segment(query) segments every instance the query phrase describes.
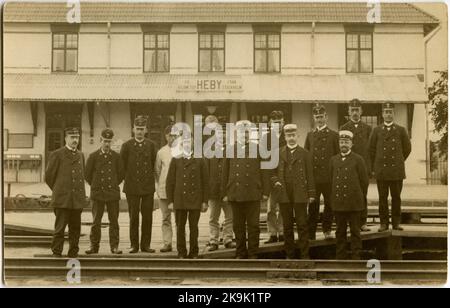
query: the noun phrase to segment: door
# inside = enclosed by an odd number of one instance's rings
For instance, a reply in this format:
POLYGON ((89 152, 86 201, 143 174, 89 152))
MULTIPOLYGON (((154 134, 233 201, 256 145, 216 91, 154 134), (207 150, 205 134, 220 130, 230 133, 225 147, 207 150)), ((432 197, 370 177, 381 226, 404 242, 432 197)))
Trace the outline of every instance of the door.
MULTIPOLYGON (((77 127, 81 131, 81 119, 82 105, 76 104, 60 104, 54 103, 45 105, 46 117, 46 132, 45 147, 46 163, 48 162, 48 158, 50 153, 65 145, 64 134, 65 129, 69 127, 77 127)), ((81 136, 78 148, 81 152, 82 147, 81 136)))

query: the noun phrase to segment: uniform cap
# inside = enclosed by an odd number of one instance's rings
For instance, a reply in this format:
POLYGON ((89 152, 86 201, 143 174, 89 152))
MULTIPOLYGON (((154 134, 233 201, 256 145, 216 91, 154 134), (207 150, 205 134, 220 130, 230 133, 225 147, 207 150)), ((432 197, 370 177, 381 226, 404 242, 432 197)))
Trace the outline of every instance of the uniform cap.
POLYGON ((65 135, 67 136, 71 135, 69 136, 80 136, 80 132, 78 128, 76 127, 69 127, 65 129, 65 135))
POLYGON ((347 130, 342 130, 340 131, 339 132, 339 137, 340 139, 351 140, 353 139, 353 133, 351 131, 347 130))
POLYGON ((321 104, 318 104, 314 105, 314 106, 312 110, 313 114, 314 115, 321 115, 326 114, 326 110, 324 106, 321 104))
POLYGON ((284 129, 285 134, 290 133, 298 132, 297 131, 297 125, 295 124, 286 124, 283 129, 284 129))
POLYGON ((114 134, 113 130, 109 128, 105 128, 101 133, 101 137, 106 140, 112 140, 114 136, 114 134))
POLYGON ((276 110, 274 111, 272 111, 270 115, 270 119, 273 120, 282 120, 284 117, 284 113, 282 111, 276 110))
POLYGON ((389 109, 393 110, 394 108, 394 104, 390 102, 387 102, 383 103, 382 107, 383 111, 385 109, 389 109))
POLYGON ((351 100, 349 104, 349 107, 353 107, 355 108, 362 107, 362 105, 359 99, 355 98, 351 100))
POLYGON ((147 117, 140 115, 139 115, 135 118, 134 122, 134 126, 137 127, 147 127, 147 117))

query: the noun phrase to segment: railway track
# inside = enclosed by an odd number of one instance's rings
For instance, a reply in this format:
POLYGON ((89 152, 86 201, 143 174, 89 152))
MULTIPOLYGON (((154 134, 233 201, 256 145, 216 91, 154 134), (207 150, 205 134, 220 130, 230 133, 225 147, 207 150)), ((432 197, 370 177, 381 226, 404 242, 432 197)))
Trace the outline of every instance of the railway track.
MULTIPOLYGON (((191 278, 202 279, 279 279, 339 281, 367 281, 368 269, 366 261, 307 260, 251 260, 207 259, 190 260, 168 259, 130 258, 123 257, 117 258, 102 258, 89 257, 78 259, 80 263, 81 277, 85 279, 106 278, 134 278, 157 279, 187 279, 191 278)), ((380 274, 381 281, 419 281, 445 282, 447 277, 447 261, 381 261, 380 274)), ((47 278, 65 280, 67 273, 71 267, 67 265, 69 259, 63 258, 38 258, 5 258, 5 279, 47 278)))

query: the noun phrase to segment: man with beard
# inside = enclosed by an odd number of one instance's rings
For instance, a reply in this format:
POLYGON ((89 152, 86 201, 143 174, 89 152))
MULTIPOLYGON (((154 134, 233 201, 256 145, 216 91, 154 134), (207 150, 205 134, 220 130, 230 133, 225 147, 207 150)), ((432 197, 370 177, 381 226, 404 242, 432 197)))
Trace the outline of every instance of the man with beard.
POLYGON ((270 185, 267 170, 261 169, 261 164, 262 160, 259 154, 252 156, 253 150, 257 151, 258 145, 250 141, 250 130, 252 126, 250 121, 240 121, 236 124, 237 136, 237 141, 234 145, 234 154, 233 158, 228 158, 224 160, 222 187, 223 201, 231 204, 233 215, 233 227, 236 238, 236 259, 258 259, 257 255, 259 247, 259 239, 260 231, 259 222, 261 201, 266 201, 270 192, 270 185))
POLYGON ((78 128, 67 128, 65 131, 65 146, 51 153, 45 174, 45 181, 52 191, 52 204, 56 218, 55 223, 55 229, 51 246, 54 257, 61 257, 64 243, 64 234, 67 225, 69 229, 69 245, 68 258, 75 258, 78 256, 81 225, 81 215, 83 207, 86 205, 86 197, 84 179, 84 156, 77 148, 79 143, 80 133, 78 128))
POLYGON ((307 215, 307 204, 314 202, 315 192, 313 169, 310 153, 298 145, 297 125, 293 124, 287 124, 284 128, 284 132, 287 143, 280 151, 280 160, 276 175, 272 177, 272 181, 276 190, 278 190, 278 199, 280 203, 280 210, 283 218, 285 241, 285 248, 287 259, 295 259, 295 253, 296 247, 294 233, 294 220, 296 224, 299 237, 299 241, 300 255, 301 259, 309 259, 309 245, 307 215))
POLYGON ((364 160, 361 156, 352 151, 352 145, 353 133, 349 131, 339 131, 339 141, 340 153, 332 157, 330 164, 330 172, 332 183, 331 204, 336 220, 336 259, 347 259, 347 225, 350 225, 351 239, 351 255, 353 260, 359 260, 362 243, 360 233, 360 216, 365 207, 365 197, 367 193, 368 185, 368 176, 364 160))
MULTIPOLYGON (((348 112, 350 120, 346 123, 339 129, 343 130, 347 130, 353 132, 353 137, 352 144, 353 142, 352 151, 357 154, 363 157, 365 162, 369 177, 371 173, 371 167, 369 151, 369 140, 372 129, 371 126, 361 121, 361 116, 363 111, 361 102, 357 99, 352 99, 349 104, 348 108, 348 112)), ((361 231, 370 231, 366 224, 367 222, 367 196, 365 196, 365 207, 363 211, 361 211, 361 231)))

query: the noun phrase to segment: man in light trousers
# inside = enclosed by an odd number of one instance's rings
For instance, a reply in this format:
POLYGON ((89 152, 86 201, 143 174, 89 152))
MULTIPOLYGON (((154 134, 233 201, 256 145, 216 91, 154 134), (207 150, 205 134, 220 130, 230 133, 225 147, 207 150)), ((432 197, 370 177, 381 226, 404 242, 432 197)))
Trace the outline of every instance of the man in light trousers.
MULTIPOLYGON (((231 205, 227 202, 223 201, 221 197, 222 195, 221 189, 222 185, 222 172, 224 159, 214 157, 207 160, 209 176, 209 198, 210 218, 209 222, 210 230, 210 238, 208 251, 215 251, 219 249, 220 229, 219 219, 222 211, 224 212, 223 237, 223 244, 225 248, 235 248, 236 246, 233 240, 233 215, 231 205)), ((211 124, 212 125, 218 123, 217 117, 210 115, 205 120, 205 125, 211 124)))
POLYGON ((163 246, 160 250, 160 252, 172 252, 172 240, 173 236, 172 223, 172 211, 168 207, 168 200, 166 194, 166 183, 168 171, 172 158, 171 147, 177 136, 176 132, 172 132, 172 125, 165 128, 165 136, 167 144, 158 151, 155 163, 156 181, 158 201, 162 217, 162 228, 163 246))

